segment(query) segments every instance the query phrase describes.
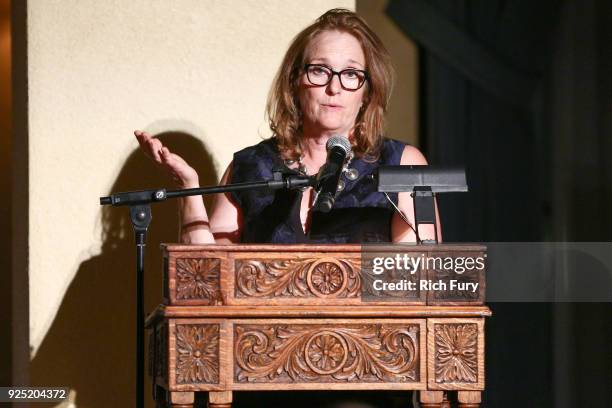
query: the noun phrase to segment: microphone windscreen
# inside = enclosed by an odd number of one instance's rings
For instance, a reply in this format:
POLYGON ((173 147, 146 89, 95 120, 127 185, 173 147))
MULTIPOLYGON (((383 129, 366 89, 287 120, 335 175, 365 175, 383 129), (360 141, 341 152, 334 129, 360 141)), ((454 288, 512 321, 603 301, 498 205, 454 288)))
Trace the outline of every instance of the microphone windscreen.
POLYGON ((343 149, 347 155, 352 151, 351 144, 347 137, 339 135, 332 135, 328 140, 326 144, 326 148, 328 152, 334 147, 339 147, 343 149))

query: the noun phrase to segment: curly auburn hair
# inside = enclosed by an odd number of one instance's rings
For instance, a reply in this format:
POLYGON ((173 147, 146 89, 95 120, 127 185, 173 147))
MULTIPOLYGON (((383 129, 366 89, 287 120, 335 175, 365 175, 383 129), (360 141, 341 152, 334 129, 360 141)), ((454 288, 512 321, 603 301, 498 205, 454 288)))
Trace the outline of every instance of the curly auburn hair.
POLYGON ((308 46, 315 37, 325 31, 341 31, 353 35, 360 43, 364 53, 368 75, 362 108, 357 116, 352 140, 353 150, 357 157, 367 157, 375 160, 379 156, 385 125, 385 116, 393 84, 393 70, 388 52, 379 38, 369 27, 366 22, 355 13, 346 9, 337 8, 327 11, 312 24, 304 29, 294 38, 285 55, 269 92, 266 111, 270 127, 277 139, 280 152, 285 159, 298 159, 302 154, 300 139, 302 135, 302 116, 298 95, 300 76, 306 63, 306 51, 308 46))

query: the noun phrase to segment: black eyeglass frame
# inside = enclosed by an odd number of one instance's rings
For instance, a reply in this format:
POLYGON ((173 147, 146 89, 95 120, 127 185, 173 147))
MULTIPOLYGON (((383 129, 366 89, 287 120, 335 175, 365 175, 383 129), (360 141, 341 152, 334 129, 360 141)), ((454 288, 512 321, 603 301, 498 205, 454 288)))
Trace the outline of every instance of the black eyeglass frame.
POLYGON ((310 83, 315 86, 327 86, 333 79, 334 75, 338 75, 339 81, 342 88, 349 91, 356 91, 360 89, 369 79, 369 75, 367 71, 353 68, 349 68, 339 71, 335 71, 330 67, 326 65, 318 64, 305 64, 304 69, 307 78, 310 83), (363 73, 364 79, 357 88, 349 88, 345 87, 343 83, 341 74, 347 71, 351 71, 363 73), (319 67, 324 68, 332 72, 328 80, 325 84, 317 84, 313 82, 310 78, 308 70, 311 67, 319 67))

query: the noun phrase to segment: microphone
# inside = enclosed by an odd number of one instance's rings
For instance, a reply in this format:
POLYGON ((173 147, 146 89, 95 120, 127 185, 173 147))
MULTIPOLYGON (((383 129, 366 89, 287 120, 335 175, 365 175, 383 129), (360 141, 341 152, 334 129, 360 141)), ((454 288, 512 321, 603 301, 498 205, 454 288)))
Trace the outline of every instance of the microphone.
POLYGON ((343 136, 335 135, 330 137, 326 145, 327 153, 328 151, 326 162, 320 169, 317 175, 315 187, 315 195, 314 199, 313 210, 326 213, 330 211, 334 204, 340 178, 345 160, 352 150, 349 140, 343 136))

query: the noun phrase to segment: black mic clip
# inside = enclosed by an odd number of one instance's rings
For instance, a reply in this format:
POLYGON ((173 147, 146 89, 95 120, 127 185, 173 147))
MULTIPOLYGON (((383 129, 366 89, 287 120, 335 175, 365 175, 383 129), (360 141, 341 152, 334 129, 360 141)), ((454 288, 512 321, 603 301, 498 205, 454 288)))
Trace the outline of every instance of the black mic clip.
POLYGON ((270 189, 289 189, 287 190, 299 189, 303 190, 310 186, 314 186, 316 184, 316 180, 315 176, 309 176, 288 168, 286 167, 276 167, 272 169, 273 179, 267 183, 270 189))

